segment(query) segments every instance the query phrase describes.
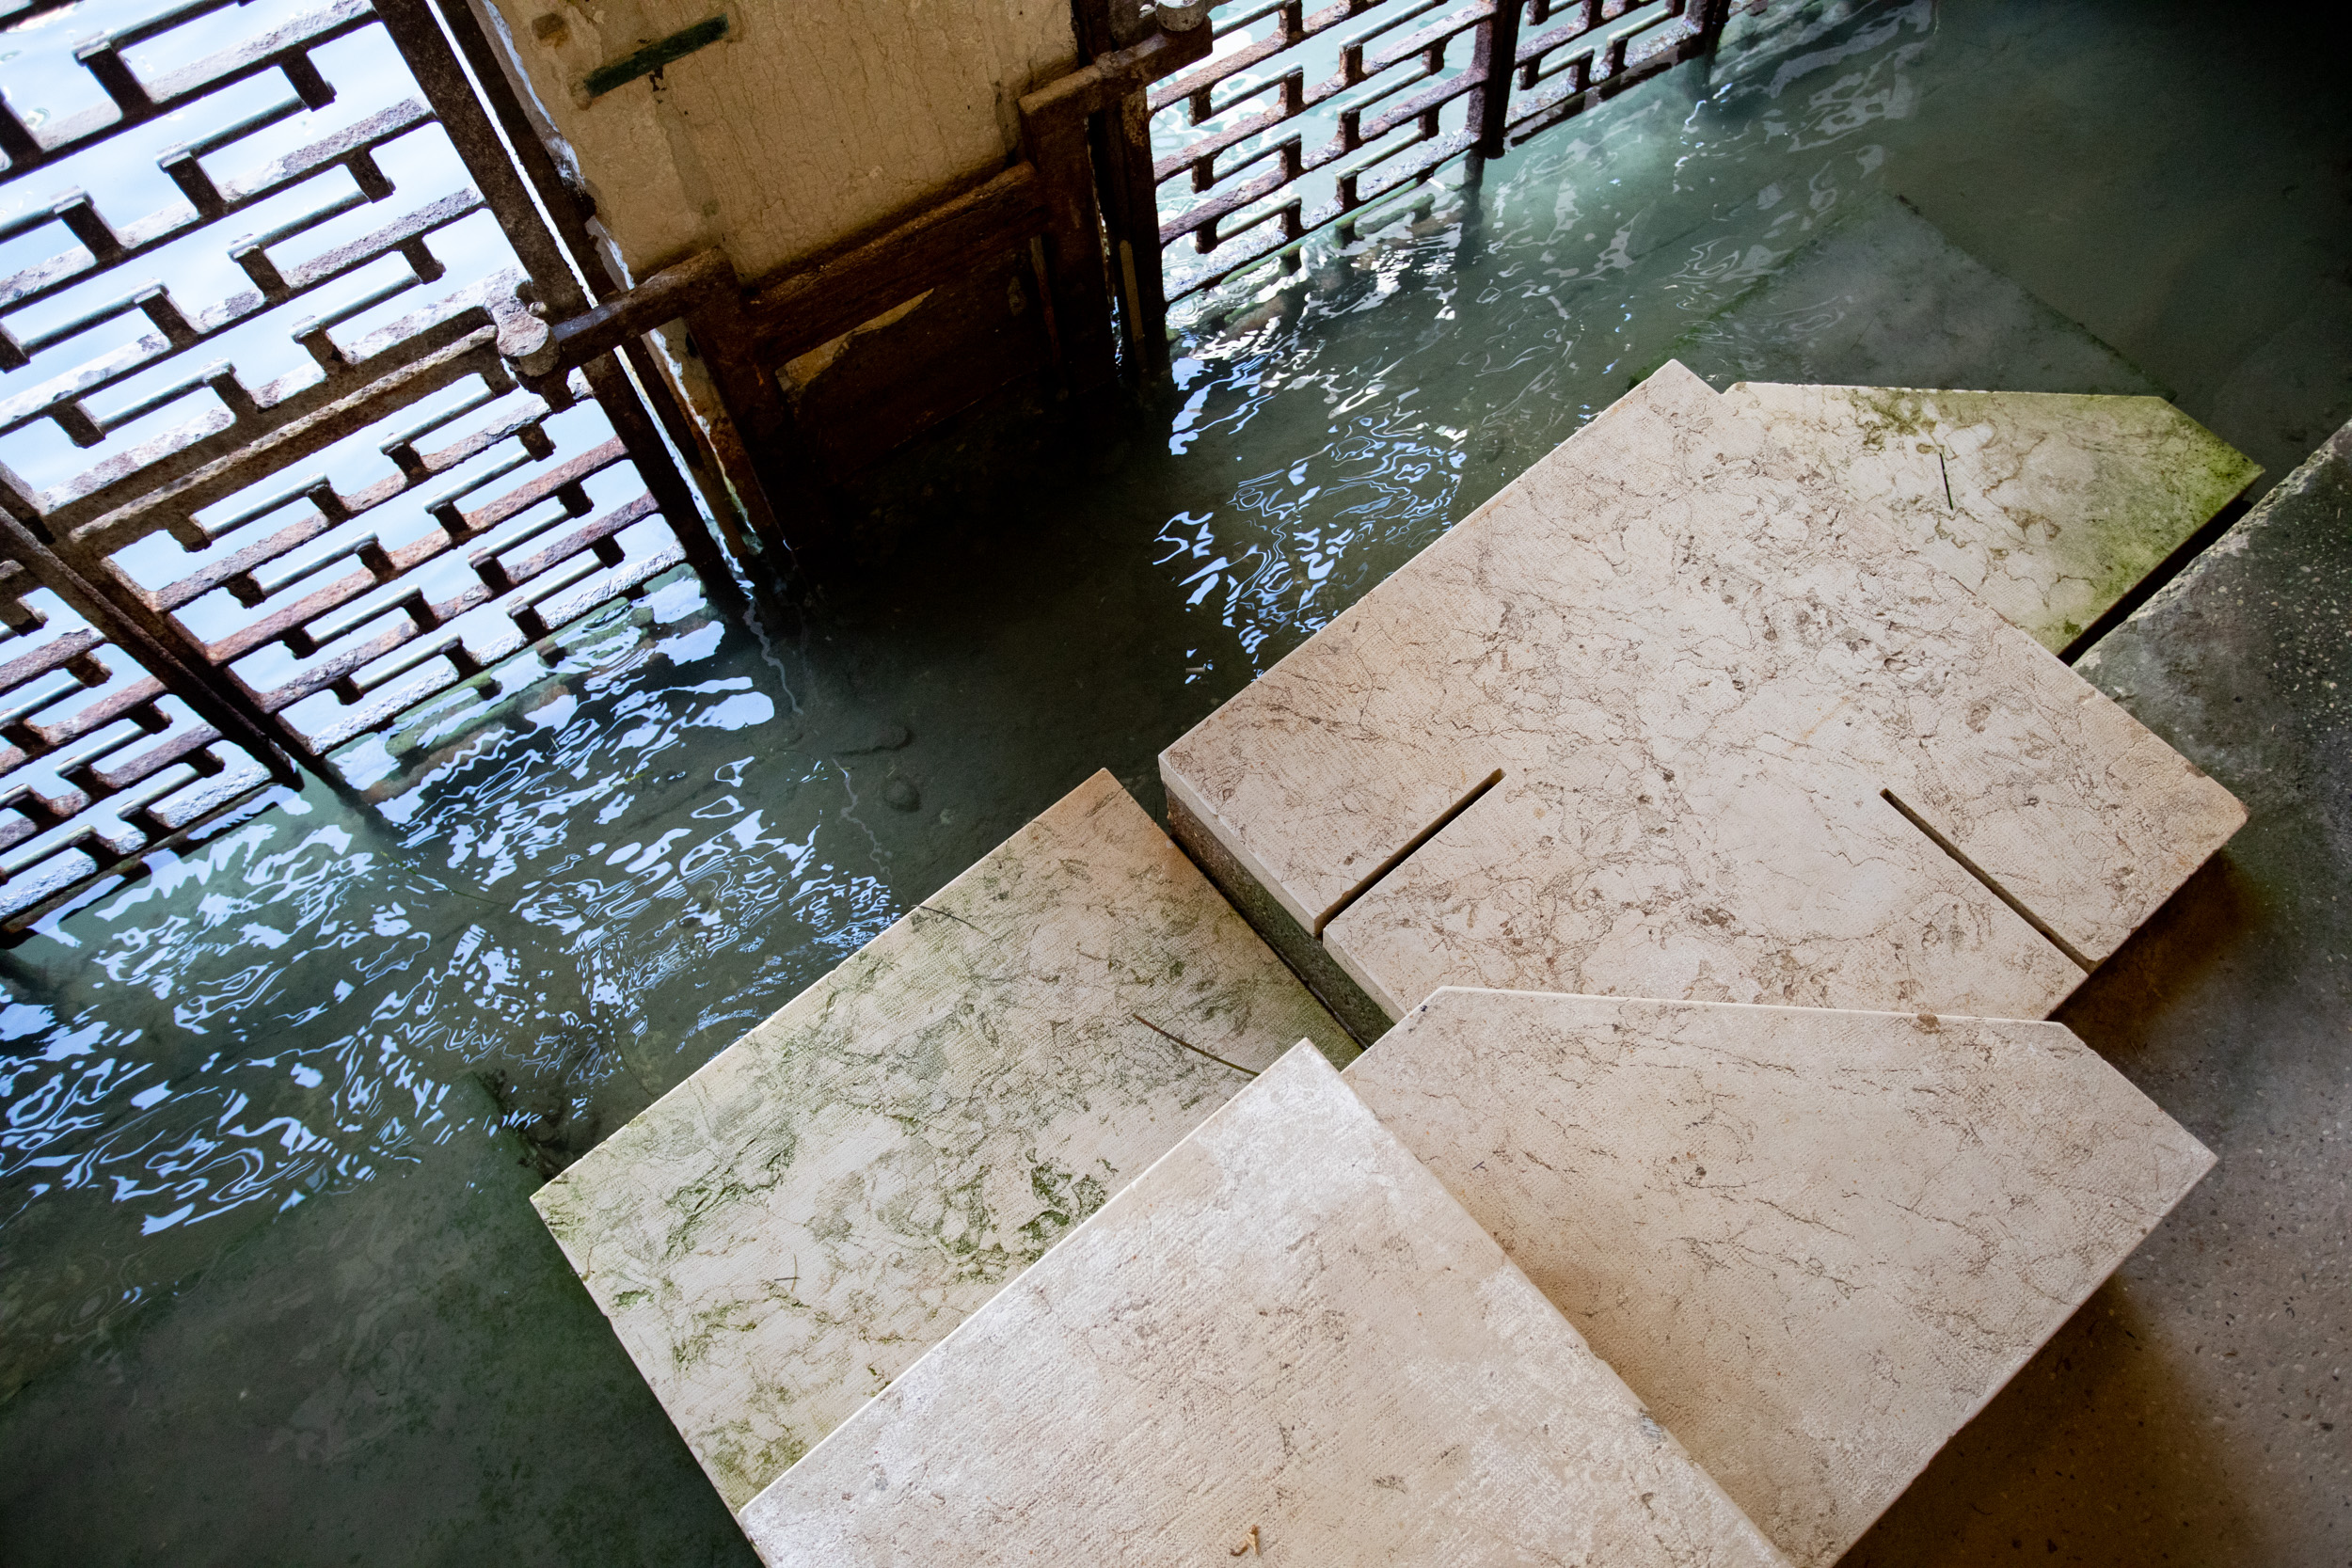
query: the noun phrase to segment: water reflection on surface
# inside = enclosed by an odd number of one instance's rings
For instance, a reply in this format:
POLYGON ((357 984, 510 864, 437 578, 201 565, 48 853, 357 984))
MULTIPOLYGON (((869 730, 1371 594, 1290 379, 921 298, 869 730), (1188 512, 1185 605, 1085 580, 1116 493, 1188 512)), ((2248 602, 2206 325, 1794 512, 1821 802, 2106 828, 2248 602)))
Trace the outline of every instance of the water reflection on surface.
MULTIPOLYGON (((1917 3, 1824 8, 1774 33, 1734 40, 1709 74, 1687 68, 1592 117, 1573 121, 1487 171, 1482 198, 1469 204, 1448 187, 1400 212, 1392 224, 1348 249, 1312 248, 1295 280, 1211 302, 1175 368, 1182 402, 1168 440, 1171 455, 1255 465, 1212 504, 1172 514, 1160 535, 1160 563, 1188 587, 1187 606, 1215 613, 1240 637, 1253 673, 1295 645, 1671 355, 1694 356, 1687 335, 1739 300, 1877 187, 1886 150, 1869 138, 1876 126, 1909 114, 1916 94, 1909 71, 1933 26, 1932 7, 1917 3)), ((1788 323, 1791 339, 1815 335, 1820 324, 1788 323)))
MULTIPOLYGON (((699 1561, 742 1548, 527 1210, 528 1192, 1100 766, 1156 807, 1153 754, 1673 354, 1721 382, 1744 373, 1915 384, 2146 385, 2119 355, 1956 250, 1888 182, 1932 87, 1960 68, 1927 0, 1768 12, 1710 65, 1684 67, 1512 153, 1470 203, 1445 188, 1344 250, 1311 246, 1298 274, 1208 299, 1188 318, 1167 410, 1140 424, 1115 473, 1034 475, 977 528, 984 546, 836 595, 792 633, 712 617, 691 578, 676 576, 480 723, 415 722, 370 760, 371 800, 278 795, 233 829, 56 918, 0 961, 11 1000, 0 1018, 0 1390, 50 1370, 0 1418, 10 1451, 56 1453, 34 1532, 107 1557, 119 1543, 74 1503, 181 1463, 334 1477, 283 1518, 259 1516, 197 1556, 294 1552, 294 1519, 336 1521, 335 1556, 602 1553, 612 1463, 675 1515, 637 1558, 699 1561), (1980 316, 1994 298, 2012 338, 1966 341, 1937 325, 1961 297, 1980 316), (129 1387, 156 1427, 125 1447, 104 1400, 129 1387), (469 1490, 510 1461, 516 1478, 490 1501, 469 1490), (216 1463, 179 1431, 223 1433, 216 1463)), ((215 1522, 193 1480, 172 1506, 181 1524, 215 1522)), ((25 1514, 35 1491, 0 1486, 0 1517, 25 1514)))
POLYGON ((416 1147, 503 1119, 551 1170, 884 926, 896 911, 843 768, 793 752, 793 698, 774 658, 750 631, 708 619, 688 578, 649 597, 650 635, 630 657, 598 667, 561 668, 505 721, 476 731, 409 787, 369 810, 314 787, 298 799, 283 792, 249 821, 58 918, 8 959, 16 1001, 0 1019, 8 1045, 4 1182, 11 1264, 0 1277, 15 1374, 60 1335, 84 1333, 152 1291, 234 1228, 410 1158, 416 1147), (37 1249, 17 1239, 30 1227, 72 1245, 37 1249))

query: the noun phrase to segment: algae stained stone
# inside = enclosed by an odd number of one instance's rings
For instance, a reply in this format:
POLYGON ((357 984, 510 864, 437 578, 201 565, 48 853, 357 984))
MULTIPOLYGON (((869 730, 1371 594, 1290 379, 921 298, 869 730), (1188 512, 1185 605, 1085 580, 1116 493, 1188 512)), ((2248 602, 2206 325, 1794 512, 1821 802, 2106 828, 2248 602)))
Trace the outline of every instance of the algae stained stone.
POLYGON ((1807 427, 1792 434, 1668 364, 1162 753, 1172 824, 1200 859, 1365 1039, 1440 985, 2026 1017, 2045 1015, 2244 822, 2236 800, 1915 549, 1880 509, 1856 501, 1807 427))
POLYGON ((779 1565, 1208 1564, 1243 1559, 1372 1568, 1383 1564, 1744 1568, 1786 1561, 1443 1188, 1366 1110, 1313 1048, 1302 1042, 741 1511, 742 1526, 767 1562, 779 1565))
POLYGON ((1438 990, 1346 1070, 1346 1080, 1761 1528, 1799 1564, 1832 1564, 2213 1165, 2213 1156, 2064 1027, 2053 1022, 1629 1000, 1449 989, 1438 990))
POLYGON ((2137 589, 2161 580, 2227 516, 2262 467, 2168 403, 2155 397, 1740 383, 1726 397, 1769 421, 1781 440, 1809 448, 1858 500, 1883 513, 1914 551, 1966 586, 2052 652, 2071 657, 2137 602, 2137 589))
POLYGON ((730 1508, 739 1508, 796 1459, 1303 1035, 1345 1060, 1347 1037, 1108 774, 1100 772, 542 1189, 534 1200, 558 1242, 730 1508))

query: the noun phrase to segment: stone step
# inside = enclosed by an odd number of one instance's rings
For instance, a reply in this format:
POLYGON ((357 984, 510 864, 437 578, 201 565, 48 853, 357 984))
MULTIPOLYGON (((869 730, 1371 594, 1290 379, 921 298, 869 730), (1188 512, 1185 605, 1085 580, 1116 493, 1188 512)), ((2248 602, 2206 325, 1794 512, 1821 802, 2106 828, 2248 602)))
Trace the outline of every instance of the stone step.
MULTIPOLYGON (((1850 192, 1828 215, 1795 212, 1787 198, 1763 206, 1760 193, 1744 226, 1747 253, 1737 267, 1751 279, 1737 295, 1678 335, 1651 363, 1678 360, 1719 388, 1742 380, 1921 388, 1983 387, 1996 367, 2001 387, 2020 390, 2164 396, 2165 388, 2109 344, 1956 243, 1903 197, 1850 192), (1788 244, 1790 219, 1812 235, 1776 261, 1772 259, 1788 244)), ((1653 291, 1672 293, 1700 235, 1661 251, 1653 291)), ((1710 214, 1710 231, 1724 220, 1710 214)))
POLYGON ((1346 1070, 1350 1085, 1774 1542, 1799 1565, 1832 1564, 2214 1164, 2213 1156, 2060 1024, 1955 1017, 1673 1003, 1448 989, 1437 991, 1346 1070))
POLYGON ((1786 1561, 1439 1183, 1363 1107, 1312 1045, 1302 1042, 826 1438, 739 1514, 746 1532, 770 1564, 1211 1563, 1247 1557, 1354 1568, 1441 1562, 1465 1568, 1554 1562, 1722 1568, 1786 1561))
POLYGON ((1863 505, 1886 519, 1917 554, 1968 588, 2018 627, 2070 662, 2243 512, 2241 499, 2262 467, 2163 400, 2153 397, 1742 383, 1729 388, 1728 400, 1769 422, 1782 440, 1806 451, 1863 505))
POLYGON ((1040 1548, 1158 1560, 1279 1541, 1323 1560, 1492 1560, 1563 1539, 1613 1562, 1780 1560, 1594 1354, 1608 1359, 1798 1561, 1832 1560, 2201 1174, 2209 1157, 2058 1027, 1953 1015, 2046 1012, 2244 819, 2239 805, 1953 578, 1954 567, 2023 594, 2010 611, 2055 638, 2082 561, 2118 580, 2217 502, 2234 456, 2157 404, 1747 385, 1724 397, 1669 365, 1164 755, 1172 821, 1249 921, 1100 773, 542 1190, 534 1202, 692 1450, 770 1560, 1025 1560, 1040 1548), (1330 1077, 1354 1048, 1251 924, 1372 1036, 1409 1012, 1355 1079, 1432 1179, 1330 1077), (2165 489, 2134 465, 2152 448, 2210 478, 2165 489), (1443 991, 1463 982, 1668 1001, 1443 991), (1900 1008, 1842 1014, 1675 1000, 1900 1008))
POLYGON ((1303 1035, 1343 1062, 1355 1053, 1344 1033, 1105 771, 1093 777, 543 1188, 533 1200, 572 1264, 730 1509, 741 1506, 1303 1035))
POLYGON ((1365 1040, 1440 985, 2024 1017, 2044 1016, 2244 821, 2238 802, 1928 560, 1878 508, 1858 504, 1823 449, 1823 424, 1725 398, 1670 363, 1162 753, 1172 827, 1250 918, 1365 1040))

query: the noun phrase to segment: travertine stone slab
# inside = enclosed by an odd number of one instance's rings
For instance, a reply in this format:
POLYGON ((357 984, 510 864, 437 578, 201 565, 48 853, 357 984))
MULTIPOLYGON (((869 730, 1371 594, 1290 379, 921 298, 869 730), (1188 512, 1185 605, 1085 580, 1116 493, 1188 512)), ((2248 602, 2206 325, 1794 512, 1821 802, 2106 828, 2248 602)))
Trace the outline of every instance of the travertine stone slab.
POLYGON ((1345 1060, 1346 1037, 1107 773, 1099 773, 541 1190, 533 1201, 729 1507, 739 1507, 1207 1115, 1302 1034, 1345 1060))
POLYGON ((1958 583, 1917 557, 1879 514, 1855 503, 1811 439, 1795 444, 1669 364, 1162 754, 1174 823, 1216 842, 1197 850, 1246 904, 1270 898, 1392 1018, 1445 983, 1655 997, 2040 1016, 2055 1006, 2244 821, 2238 802, 1958 583))
POLYGON ((1264 1559, 1311 1565, 1745 1565, 1785 1561, 1430 1174, 1381 1128, 1311 1046, 1292 1051, 743 1510, 742 1525, 767 1563, 958 1568, 1049 1563, 1148 1567, 1264 1559))
POLYGON ((2103 623, 2133 589, 2181 551, 2259 476, 2262 467, 2160 398, 1740 383, 1726 393, 1729 402, 1768 420, 1778 438, 1812 451, 1861 502, 1883 511, 1903 541, 2055 653, 2065 653, 2103 623))
POLYGON ((1422 1161, 1755 1521, 1799 1564, 1831 1564, 2213 1165, 2211 1154, 2058 1023, 1444 990, 1432 996, 1347 1070, 1347 1079, 1384 1125, 1422 1161))

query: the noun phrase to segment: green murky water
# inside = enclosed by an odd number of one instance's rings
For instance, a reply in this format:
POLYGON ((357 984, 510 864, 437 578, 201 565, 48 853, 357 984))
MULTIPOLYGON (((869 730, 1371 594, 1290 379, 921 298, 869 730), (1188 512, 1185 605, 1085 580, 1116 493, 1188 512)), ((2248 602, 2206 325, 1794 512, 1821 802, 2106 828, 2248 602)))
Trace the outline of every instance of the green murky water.
POLYGON ((1089 772, 1106 765, 1156 809, 1155 752, 1670 355, 1711 376, 2166 393, 2279 474, 2352 411, 2348 111, 2318 62, 2183 5, 1774 5, 1707 64, 1688 66, 1555 131, 1342 253, 1313 246, 1296 276, 1217 296, 1189 317, 1165 406, 1132 420, 1123 447, 966 487, 923 520, 886 581, 844 586, 789 633, 711 617, 691 579, 674 582, 488 726, 399 760, 378 808, 356 811, 315 787, 56 919, 6 957, 0 1100, 0 1554, 11 1561, 748 1561, 749 1552, 527 1207, 529 1191, 1089 772))

